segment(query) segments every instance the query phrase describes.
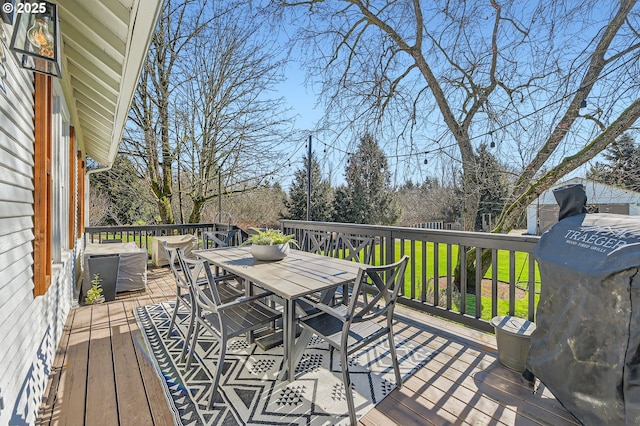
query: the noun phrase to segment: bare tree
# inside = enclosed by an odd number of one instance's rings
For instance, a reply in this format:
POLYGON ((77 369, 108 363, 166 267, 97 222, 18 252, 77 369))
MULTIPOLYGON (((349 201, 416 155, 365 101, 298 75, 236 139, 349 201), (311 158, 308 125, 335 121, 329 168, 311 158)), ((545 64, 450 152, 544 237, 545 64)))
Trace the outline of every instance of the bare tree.
POLYGON ((496 155, 519 165, 519 173, 493 232, 505 232, 512 229, 526 205, 561 178, 590 160, 634 124, 640 115, 640 101, 637 97, 639 52, 638 13, 635 0, 612 2, 582 1, 539 1, 495 0, 456 2, 446 1, 391 0, 376 2, 353 0, 327 1, 280 1, 281 13, 292 12, 300 28, 299 39, 309 48, 305 53, 311 74, 322 81, 327 125, 370 129, 374 126, 390 140, 398 141, 395 148, 399 153, 442 153, 461 163, 463 171, 464 208, 462 213, 465 229, 471 229, 475 221, 480 199, 480 190, 474 183, 480 161, 474 147, 482 143, 496 145, 496 155))
MULTIPOLYGON (((246 230, 250 227, 255 227, 280 228, 279 220, 286 215, 286 205, 285 207, 286 194, 278 184, 277 184, 261 186, 252 190, 248 190, 244 192, 225 195, 222 201, 222 205, 223 211, 228 212, 231 216, 233 223, 246 230)), ((217 208, 210 204, 205 207, 202 217, 205 222, 214 221, 217 217, 217 208)))
POLYGON ((462 203, 462 200, 457 196, 454 188, 443 186, 435 179, 428 179, 420 184, 414 184, 411 182, 407 182, 395 193, 395 197, 401 210, 402 214, 399 224, 402 226, 410 226, 427 222, 432 222, 441 221, 447 223, 455 222, 458 218, 462 203))
POLYGON ((281 78, 281 52, 270 44, 273 34, 264 31, 261 17, 255 14, 250 1, 167 0, 139 81, 122 150, 136 160, 140 174, 145 177, 156 199, 161 220, 165 223, 176 223, 175 210, 177 206, 180 221, 199 222, 204 205, 218 196, 246 190, 260 185, 267 177, 277 173, 277 149, 289 137, 291 124, 280 101, 269 96, 269 92, 281 78), (178 200, 172 203, 176 191, 178 200))
POLYGON ((253 189, 263 184, 267 178, 277 173, 280 166, 281 148, 291 138, 293 120, 289 116, 282 100, 271 95, 275 85, 282 80, 280 51, 275 49, 272 34, 265 27, 261 17, 253 15, 250 8, 238 5, 234 10, 215 18, 208 27, 194 38, 190 47, 190 61, 182 67, 184 83, 176 107, 175 132, 180 142, 178 149, 179 170, 185 183, 181 190, 190 198, 192 207, 188 220, 191 224, 200 222, 204 205, 217 197, 253 189))
POLYGON ((130 113, 122 148, 123 152, 129 155, 136 161, 141 175, 145 176, 156 199, 161 219, 163 223, 175 223, 174 213, 171 205, 173 177, 173 167, 176 157, 176 136, 170 133, 173 99, 179 87, 184 84, 183 75, 178 76, 177 72, 185 59, 185 53, 194 37, 201 33, 217 14, 227 12, 214 9, 207 0, 166 0, 156 31, 152 39, 148 55, 145 61, 130 113))
POLYGON ((89 208, 89 223, 92 226, 98 226, 107 224, 107 220, 112 216, 110 211, 111 207, 111 201, 106 193, 94 187, 90 187, 89 208))

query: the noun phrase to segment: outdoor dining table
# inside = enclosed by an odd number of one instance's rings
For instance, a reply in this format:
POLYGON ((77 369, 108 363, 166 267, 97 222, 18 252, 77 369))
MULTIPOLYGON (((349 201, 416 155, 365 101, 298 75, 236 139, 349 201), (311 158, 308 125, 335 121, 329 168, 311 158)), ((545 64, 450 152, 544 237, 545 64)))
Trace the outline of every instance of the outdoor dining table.
POLYGON ((293 381, 295 369, 294 345, 296 336, 296 301, 310 294, 328 292, 355 280, 361 263, 291 249, 285 258, 279 261, 259 261, 253 257, 249 246, 224 248, 209 250, 195 250, 193 254, 208 261, 212 265, 216 266, 243 279, 247 295, 251 294, 253 285, 267 290, 282 298, 284 302, 283 321, 283 340, 285 364, 280 376, 282 380, 293 381))

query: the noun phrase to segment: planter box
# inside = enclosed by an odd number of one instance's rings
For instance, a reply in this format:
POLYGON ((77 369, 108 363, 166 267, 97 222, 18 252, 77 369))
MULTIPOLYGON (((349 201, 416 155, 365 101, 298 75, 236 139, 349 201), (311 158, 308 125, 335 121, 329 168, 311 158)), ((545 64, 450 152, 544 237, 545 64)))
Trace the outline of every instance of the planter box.
POLYGON ((513 370, 520 372, 524 372, 530 345, 531 334, 537 326, 533 323, 523 319, 511 316, 495 316, 490 322, 494 326, 498 350, 498 354, 500 363, 513 370))
POLYGON ((86 291, 92 287, 91 279, 92 281, 96 274, 99 275, 105 301, 111 301, 115 300, 116 294, 116 284, 117 282, 120 259, 119 255, 90 255, 88 258, 88 262, 89 274, 91 278, 88 283, 83 283, 82 301, 86 296, 86 291))

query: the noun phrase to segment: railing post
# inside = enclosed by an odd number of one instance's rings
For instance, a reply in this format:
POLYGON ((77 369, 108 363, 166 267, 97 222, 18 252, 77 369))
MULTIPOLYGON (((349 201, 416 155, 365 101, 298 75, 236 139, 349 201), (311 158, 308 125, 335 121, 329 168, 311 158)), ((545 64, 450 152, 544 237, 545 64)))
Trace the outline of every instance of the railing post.
POLYGON ((386 247, 385 260, 386 264, 390 264, 394 262, 395 256, 395 237, 393 231, 390 231, 387 236, 386 239, 386 247))

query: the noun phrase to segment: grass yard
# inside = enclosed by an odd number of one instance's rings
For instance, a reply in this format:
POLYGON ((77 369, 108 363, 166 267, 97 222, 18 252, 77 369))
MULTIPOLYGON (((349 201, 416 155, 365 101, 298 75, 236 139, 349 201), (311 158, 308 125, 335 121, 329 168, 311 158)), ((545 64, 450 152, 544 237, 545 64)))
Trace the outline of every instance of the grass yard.
MULTIPOLYGON (((435 256, 436 244, 431 242, 415 242, 412 250, 411 241, 404 241, 404 248, 398 240, 395 247, 395 257, 398 261, 403 253, 408 254, 410 258, 405 277, 404 296, 421 299, 423 292, 423 287, 426 283, 425 295, 427 301, 433 302, 435 266, 435 256), (415 276, 415 288, 412 289, 412 276, 415 276)), ((527 318, 529 310, 527 281, 529 273, 529 253, 517 252, 515 256, 515 279, 516 285, 515 316, 527 318)), ((510 278, 510 264, 509 251, 499 250, 497 254, 497 279, 500 287, 497 310, 498 315, 505 315, 509 313, 508 289, 510 278)), ((452 275, 459 260, 459 246, 451 245, 449 258, 447 244, 438 244, 438 276, 440 280, 439 292, 441 300, 446 304, 446 281, 442 279, 448 275, 452 275)), ((490 282, 493 272, 491 266, 484 277, 483 287, 481 299, 481 319, 490 320, 492 316, 492 302, 490 282)), ((466 312, 474 315, 476 307, 476 295, 466 294, 466 312)), ((453 290, 452 301, 452 310, 460 311, 461 295, 453 290)), ((536 267, 535 276, 535 303, 536 307, 539 298, 540 282, 539 272, 536 267)), ((381 258, 381 246, 376 246, 375 258, 378 264, 381 258)))

